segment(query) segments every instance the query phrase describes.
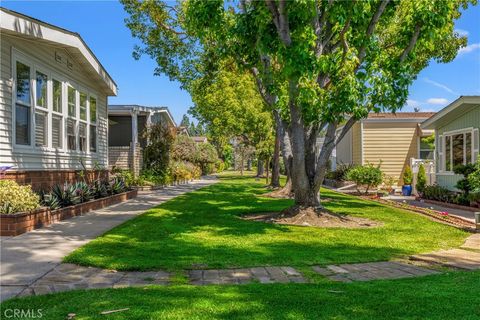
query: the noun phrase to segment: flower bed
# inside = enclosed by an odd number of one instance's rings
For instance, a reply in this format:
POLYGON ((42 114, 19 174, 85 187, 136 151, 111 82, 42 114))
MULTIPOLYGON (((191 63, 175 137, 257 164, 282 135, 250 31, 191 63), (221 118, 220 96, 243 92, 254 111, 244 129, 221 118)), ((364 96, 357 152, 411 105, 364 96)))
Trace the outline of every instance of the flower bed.
POLYGON ((376 197, 364 197, 387 205, 407 210, 427 216, 432 219, 436 221, 468 231, 475 232, 475 224, 459 217, 454 216, 450 215, 446 212, 442 212, 427 208, 420 207, 412 205, 405 203, 388 200, 376 197))
POLYGON ((0 214, 0 236, 15 236, 53 223, 59 221, 67 219, 72 217, 81 215, 90 211, 96 210, 137 197, 138 191, 136 190, 129 191, 90 201, 54 210, 44 207, 38 209, 31 212, 22 212, 11 214, 0 214))

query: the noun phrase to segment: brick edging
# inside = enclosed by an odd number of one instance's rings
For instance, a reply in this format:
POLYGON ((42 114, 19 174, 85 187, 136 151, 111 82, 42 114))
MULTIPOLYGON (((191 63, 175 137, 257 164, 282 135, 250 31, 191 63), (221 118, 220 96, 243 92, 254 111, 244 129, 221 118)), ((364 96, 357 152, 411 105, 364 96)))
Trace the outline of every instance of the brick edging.
POLYGON ((138 193, 138 190, 133 190, 103 198, 97 199, 71 206, 53 210, 47 207, 40 208, 31 212, 23 212, 11 214, 0 214, 0 236, 16 236, 21 234, 53 223, 59 221, 84 214, 90 211, 96 210, 115 204, 123 202, 136 197, 138 193))

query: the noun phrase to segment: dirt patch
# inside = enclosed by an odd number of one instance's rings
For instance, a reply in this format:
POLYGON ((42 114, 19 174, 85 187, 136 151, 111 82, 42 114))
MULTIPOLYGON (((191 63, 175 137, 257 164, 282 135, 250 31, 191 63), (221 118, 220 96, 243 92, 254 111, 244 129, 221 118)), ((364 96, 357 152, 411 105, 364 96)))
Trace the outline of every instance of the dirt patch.
POLYGON ((263 194, 260 196, 265 197, 280 199, 293 199, 294 194, 289 191, 290 190, 285 190, 285 188, 279 188, 281 189, 274 190, 268 193, 263 194))
POLYGON ((293 207, 280 212, 270 212, 243 216, 242 219, 252 221, 259 221, 269 223, 273 223, 290 225, 319 227, 330 228, 370 228, 382 226, 383 223, 364 218, 355 217, 346 215, 337 214, 325 209, 305 208, 299 208, 293 207))

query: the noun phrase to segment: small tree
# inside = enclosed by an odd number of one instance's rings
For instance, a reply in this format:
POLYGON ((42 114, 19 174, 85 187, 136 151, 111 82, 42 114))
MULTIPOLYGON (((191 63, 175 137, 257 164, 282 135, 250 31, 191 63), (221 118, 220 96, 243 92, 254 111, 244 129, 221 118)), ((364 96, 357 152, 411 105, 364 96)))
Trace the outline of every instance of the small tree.
POLYGON ((170 154, 176 135, 175 128, 167 127, 162 124, 154 124, 147 129, 144 135, 149 141, 148 145, 144 149, 144 166, 146 169, 153 170, 156 174, 163 175, 167 173, 170 161, 170 154))
POLYGON ((426 184, 426 173, 425 168, 423 164, 420 164, 417 176, 417 180, 416 187, 417 191, 422 194, 424 192, 426 184))
POLYGON ((373 187, 377 187, 378 185, 382 183, 383 174, 378 165, 376 168, 373 164, 369 164, 365 166, 358 166, 348 171, 347 175, 347 179, 355 182, 357 186, 357 190, 360 194, 360 186, 366 186, 365 194, 368 194, 369 189, 373 187))
POLYGON ((411 185, 413 181, 413 173, 410 166, 407 165, 403 174, 403 181, 404 185, 411 185))

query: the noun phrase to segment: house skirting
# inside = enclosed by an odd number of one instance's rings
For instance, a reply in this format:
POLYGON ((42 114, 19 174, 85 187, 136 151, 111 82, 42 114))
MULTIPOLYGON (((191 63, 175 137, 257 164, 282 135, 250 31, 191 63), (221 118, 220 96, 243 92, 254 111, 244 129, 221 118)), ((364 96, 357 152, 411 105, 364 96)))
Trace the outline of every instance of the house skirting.
POLYGON ((92 181, 99 178, 103 180, 108 179, 108 170, 101 170, 97 171, 91 170, 84 171, 80 170, 38 170, 32 171, 7 171, 4 178, 13 180, 22 185, 31 185, 33 190, 40 191, 50 190, 54 185, 61 184, 66 182, 70 183, 81 180, 92 181))
POLYGON ((109 168, 111 169, 114 167, 118 168, 132 171, 137 176, 138 176, 143 165, 143 150, 138 143, 135 148, 132 143, 131 146, 109 146, 109 168))

